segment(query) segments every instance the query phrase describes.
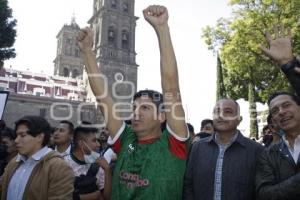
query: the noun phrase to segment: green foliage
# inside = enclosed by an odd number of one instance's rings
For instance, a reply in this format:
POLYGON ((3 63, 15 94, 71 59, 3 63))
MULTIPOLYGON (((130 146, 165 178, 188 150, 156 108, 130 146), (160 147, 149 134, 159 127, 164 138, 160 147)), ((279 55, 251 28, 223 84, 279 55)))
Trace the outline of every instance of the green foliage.
POLYGON ((255 96, 254 102, 265 102, 270 93, 279 90, 288 90, 288 83, 278 68, 266 57, 262 53, 260 49, 260 45, 267 45, 264 35, 265 30, 273 30, 274 25, 282 24, 286 27, 291 27, 294 38, 294 52, 300 52, 300 33, 297 29, 300 17, 300 0, 231 0, 230 3, 233 9, 233 16, 231 20, 227 20, 222 18, 218 21, 216 27, 207 27, 203 29, 203 37, 209 49, 221 52, 221 59, 223 64, 224 83, 229 96, 236 99, 243 98, 248 100, 249 83, 252 82, 254 85, 255 96))
POLYGON ((231 0, 230 4, 233 10, 233 15, 230 20, 221 18, 217 23, 215 27, 207 27, 203 29, 203 37, 209 49, 215 52, 219 52, 223 66, 224 85, 228 96, 235 99, 243 98, 249 101, 249 110, 251 121, 250 131, 252 136, 257 136, 257 132, 256 109, 255 102, 266 102, 269 95, 276 91, 285 90, 289 90, 288 82, 280 71, 261 51, 259 47, 262 45, 267 47, 267 42, 264 36, 266 29, 273 33, 273 27, 281 24, 291 29, 293 36, 293 51, 299 53, 300 51, 300 31, 298 30, 300 15, 300 0, 231 0))
POLYGON ((216 88, 217 86, 216 91, 216 99, 217 101, 225 97, 226 97, 226 92, 223 80, 222 64, 220 58, 218 54, 217 59, 217 81, 216 88))
POLYGON ((14 29, 16 25, 16 20, 12 18, 12 11, 8 6, 8 1, 6 0, 0 0, 0 63, 4 64, 3 63, 3 61, 10 58, 14 58, 16 54, 15 53, 15 49, 10 47, 14 46, 13 45, 15 41, 16 34, 16 30, 14 29))
POLYGON ((257 112, 255 100, 255 95, 254 84, 250 82, 248 87, 249 91, 248 96, 249 102, 250 120, 250 137, 253 138, 253 137, 257 139, 258 139, 258 133, 257 116, 257 112))
POLYGON ((202 38, 204 38, 205 42, 208 46, 208 49, 213 51, 216 52, 219 48, 219 47, 224 45, 224 43, 230 39, 230 29, 227 27, 230 22, 229 20, 222 18, 221 18, 217 21, 217 25, 215 28, 211 27, 208 26, 203 29, 203 33, 202 38))

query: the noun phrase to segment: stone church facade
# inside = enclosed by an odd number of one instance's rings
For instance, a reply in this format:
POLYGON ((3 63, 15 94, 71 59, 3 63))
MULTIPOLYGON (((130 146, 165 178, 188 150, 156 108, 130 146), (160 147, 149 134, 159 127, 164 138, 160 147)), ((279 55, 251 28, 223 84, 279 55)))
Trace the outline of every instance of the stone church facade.
MULTIPOLYGON (((51 76, 31 73, 31 76, 26 76, 30 72, 25 72, 8 69, 3 69, 2 74, 0 71, 0 89, 10 91, 10 93, 3 117, 8 126, 12 126, 17 119, 25 115, 38 115, 44 117, 50 122, 52 126, 56 126, 60 120, 66 119, 72 121, 76 126, 82 121, 89 121, 103 127, 103 117, 95 105, 95 99, 89 86, 81 53, 76 43, 76 35, 79 31, 79 27, 73 17, 70 24, 64 25, 57 35, 57 52, 54 61, 54 75, 51 76)), ((92 17, 88 21, 94 33, 94 50, 97 57, 97 61, 107 79, 107 87, 116 102, 124 102, 126 106, 130 103, 132 95, 136 92, 137 80, 137 70, 135 46, 135 29, 137 17, 134 16, 134 0, 94 0, 92 17)))
POLYGON ((114 91, 111 94, 115 101, 119 102, 122 101, 128 102, 131 100, 131 96, 136 92, 137 82, 137 70, 138 66, 136 63, 135 40, 135 30, 137 17, 134 14, 134 0, 94 0, 93 14, 88 22, 92 28, 94 35, 94 51, 96 55, 99 66, 101 66, 101 71, 106 77, 108 81, 107 83, 108 91, 114 91))

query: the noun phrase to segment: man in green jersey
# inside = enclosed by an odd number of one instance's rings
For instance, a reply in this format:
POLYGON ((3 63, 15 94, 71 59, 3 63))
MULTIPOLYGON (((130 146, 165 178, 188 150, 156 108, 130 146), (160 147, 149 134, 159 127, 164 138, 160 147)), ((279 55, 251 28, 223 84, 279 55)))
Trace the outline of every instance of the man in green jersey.
POLYGON ((161 66, 161 82, 163 95, 155 91, 149 90, 145 90, 137 92, 133 99, 133 115, 130 128, 123 122, 114 110, 114 103, 112 99, 109 95, 104 95, 106 91, 104 79, 99 77, 100 72, 92 49, 93 43, 93 35, 89 28, 83 29, 79 34, 77 39, 85 60, 87 72, 94 76, 89 76, 91 87, 107 122, 107 127, 110 133, 110 142, 113 146, 114 150, 118 155, 118 160, 114 171, 112 199, 117 200, 137 199, 148 200, 146 199, 174 200, 181 199, 184 173, 187 154, 187 149, 188 131, 186 126, 184 112, 181 101, 176 60, 171 40, 168 23, 168 12, 166 8, 162 6, 150 6, 143 11, 144 17, 154 29, 157 35, 160 50, 161 66), (160 124, 167 120, 166 128, 162 130, 160 124))

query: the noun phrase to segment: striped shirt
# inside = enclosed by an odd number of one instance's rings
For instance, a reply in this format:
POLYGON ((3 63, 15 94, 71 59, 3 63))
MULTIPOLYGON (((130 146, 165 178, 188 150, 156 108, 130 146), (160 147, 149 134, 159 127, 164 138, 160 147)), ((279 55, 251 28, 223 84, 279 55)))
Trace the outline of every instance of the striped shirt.
POLYGON ((221 191, 222 185, 222 172, 224 155, 227 148, 231 146, 232 143, 236 140, 238 135, 237 132, 236 132, 227 144, 220 144, 219 139, 218 133, 215 134, 215 140, 218 145, 219 149, 219 154, 217 159, 215 172, 214 189, 214 200, 221 200, 222 194, 222 189, 221 191))

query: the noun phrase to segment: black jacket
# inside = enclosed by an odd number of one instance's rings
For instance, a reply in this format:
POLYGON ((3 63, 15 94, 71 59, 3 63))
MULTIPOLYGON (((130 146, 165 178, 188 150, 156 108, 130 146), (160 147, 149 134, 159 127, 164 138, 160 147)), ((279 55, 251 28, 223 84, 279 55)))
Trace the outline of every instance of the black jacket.
MULTIPOLYGON (((261 145, 245 137, 240 133, 238 133, 238 137, 226 151, 224 155, 223 163, 222 186, 222 200, 251 200, 255 199, 255 190, 254 186, 256 162, 260 153, 262 152, 263 148, 261 145)), ((214 184, 216 163, 220 149, 214 139, 214 133, 211 137, 205 138, 193 144, 189 157, 184 182, 183 200, 213 200, 214 194, 214 184)))
POLYGON ((300 74, 298 73, 293 69, 291 70, 286 73, 285 74, 289 81, 291 85, 294 89, 297 95, 300 97, 300 74))
POLYGON ((261 156, 259 160, 256 176, 256 192, 260 200, 300 200, 300 162, 296 165, 286 145, 283 140, 281 142, 272 146, 264 151, 261 156))

